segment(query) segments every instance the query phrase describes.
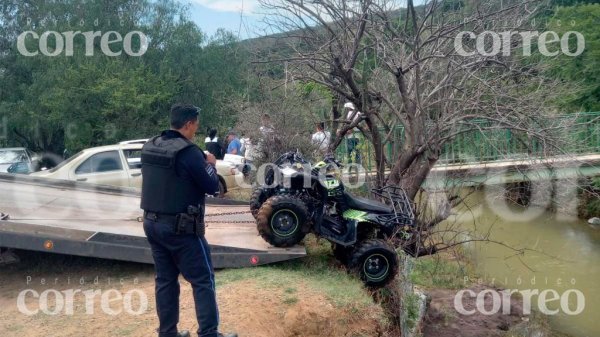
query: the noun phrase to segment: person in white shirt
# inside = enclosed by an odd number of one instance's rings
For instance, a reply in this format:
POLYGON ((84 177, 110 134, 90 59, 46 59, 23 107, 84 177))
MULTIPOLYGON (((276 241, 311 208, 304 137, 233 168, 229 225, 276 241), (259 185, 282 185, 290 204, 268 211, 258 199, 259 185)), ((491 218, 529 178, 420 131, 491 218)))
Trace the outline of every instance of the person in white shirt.
POLYGON ((257 156, 256 151, 256 145, 254 145, 252 139, 248 137, 241 139, 242 145, 242 146, 244 150, 242 151, 245 159, 246 159, 246 163, 250 164, 254 161, 257 156))
POLYGON ((325 131, 324 128, 324 124, 325 123, 321 122, 316 124, 316 132, 313 134, 311 139, 313 143, 317 145, 321 153, 325 154, 328 152, 331 139, 331 135, 329 131, 325 131))
POLYGON ((257 142, 253 143, 251 157, 255 160, 264 158, 268 151, 268 146, 274 142, 275 136, 275 130, 272 124, 270 115, 268 113, 264 113, 261 117, 261 126, 259 127, 260 137, 257 142))

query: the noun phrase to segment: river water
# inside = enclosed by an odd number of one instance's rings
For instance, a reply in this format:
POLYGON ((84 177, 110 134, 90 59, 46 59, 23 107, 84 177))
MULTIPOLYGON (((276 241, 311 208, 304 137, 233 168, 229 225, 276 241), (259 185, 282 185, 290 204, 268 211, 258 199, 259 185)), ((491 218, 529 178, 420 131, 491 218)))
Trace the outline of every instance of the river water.
MULTIPOLYGON (((545 211, 542 207, 531 207, 525 208, 512 205, 499 198, 491 197, 483 192, 477 192, 468 198, 469 210, 462 208, 448 220, 447 226, 465 232, 461 235, 465 239, 478 239, 485 237, 500 243, 480 242, 466 243, 467 251, 472 253, 477 272, 486 283, 509 289, 542 291, 548 289, 554 290, 559 296, 568 298, 569 307, 563 310, 559 299, 548 302, 547 307, 551 310, 558 310, 557 314, 550 316, 551 326, 559 331, 578 337, 600 337, 600 229, 594 229, 585 221, 572 216, 545 211), (583 294, 585 302, 582 313, 575 314, 581 301, 571 289, 578 290, 583 294), (519 252, 513 249, 526 249, 519 252)), ((538 296, 532 296, 532 309, 539 311, 538 296)), ((553 293, 547 295, 546 299, 552 298, 553 293)))

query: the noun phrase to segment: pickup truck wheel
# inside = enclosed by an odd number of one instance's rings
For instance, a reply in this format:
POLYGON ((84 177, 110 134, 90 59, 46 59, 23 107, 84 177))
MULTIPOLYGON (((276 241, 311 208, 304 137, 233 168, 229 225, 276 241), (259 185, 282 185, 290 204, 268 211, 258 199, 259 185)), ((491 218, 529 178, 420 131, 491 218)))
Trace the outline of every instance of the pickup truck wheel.
POLYGON ((224 198, 226 191, 225 185, 221 179, 219 179, 219 190, 216 195, 216 197, 220 198, 224 198))

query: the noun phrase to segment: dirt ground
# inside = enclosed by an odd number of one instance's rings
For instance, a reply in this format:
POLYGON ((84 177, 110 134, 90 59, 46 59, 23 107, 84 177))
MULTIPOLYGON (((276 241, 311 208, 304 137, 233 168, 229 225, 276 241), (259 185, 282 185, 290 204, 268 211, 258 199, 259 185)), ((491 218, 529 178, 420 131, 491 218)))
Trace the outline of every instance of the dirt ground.
MULTIPOLYGON (((148 265, 71 257, 61 257, 50 254, 25 253, 24 261, 18 264, 0 267, 0 337, 24 337, 44 336, 57 337, 94 335, 99 336, 129 336, 136 337, 156 335, 157 319, 155 312, 153 267, 148 265), (56 293, 48 294, 48 313, 42 312, 44 301, 33 296, 33 291, 40 295, 50 290, 63 291, 75 290, 100 292, 91 303, 91 307, 86 307, 86 296, 81 292, 73 295, 72 314, 65 305, 52 314, 57 307, 56 293), (126 312, 125 299, 115 297, 115 292, 124 296, 131 294, 131 312, 126 312), (143 293, 147 298, 148 307, 142 310, 139 293, 143 293), (19 295, 28 290, 22 304, 19 310, 19 295), (102 296, 106 296, 108 312, 102 308, 103 303, 102 296), (110 314, 110 310, 121 311, 115 315, 110 314), (26 310, 39 312, 28 314, 26 310)), ((319 290, 305 285, 303 279, 275 288, 271 285, 262 284, 251 278, 234 279, 223 277, 217 271, 217 295, 220 309, 221 331, 236 331, 243 337, 347 337, 399 337, 398 330, 384 324, 382 306, 374 305, 341 307, 319 290)), ((523 321, 519 301, 513 301, 510 315, 499 314, 488 316, 479 314, 464 316, 458 314, 453 305, 455 290, 433 289, 427 291, 432 299, 424 321, 423 337, 485 337, 504 336, 509 328, 523 321)), ((180 328, 195 332, 198 328, 195 317, 194 304, 190 285, 181 278, 180 328)), ((465 299, 465 308, 469 310, 475 306, 475 301, 465 299)), ((476 293, 485 288, 477 286, 472 288, 476 293)), ((486 300, 486 307, 492 307, 486 300)))
MULTIPOLYGON (((57 266, 54 272, 51 264, 63 263, 63 259, 41 258, 33 265, 0 267, 0 337, 73 336, 154 336, 157 323, 154 301, 154 283, 152 266, 124 263, 117 263, 116 268, 107 263, 92 259, 84 260, 97 265, 72 267, 57 266), (116 315, 107 314, 102 308, 101 294, 96 297, 93 315, 86 306, 85 294, 80 293, 74 294, 73 314, 68 313, 65 307, 56 316, 41 312, 29 316, 18 309, 18 295, 28 288, 40 294, 49 289, 60 291, 72 289, 99 290, 105 295, 109 289, 115 289, 124 296, 131 290, 141 291, 148 297, 148 309, 139 315, 125 312, 124 301, 118 299, 108 303, 110 309, 122 312, 116 315)), ((245 279, 218 285, 217 294, 219 305, 222 331, 237 331, 242 337, 343 336, 379 336, 381 328, 377 317, 381 317, 381 313, 353 309, 337 308, 325 296, 298 283, 283 289, 270 289, 252 280, 245 279)), ((195 317, 193 297, 189 283, 181 279, 180 323, 179 328, 195 332, 198 327, 195 317)), ((29 292, 24 301, 26 310, 34 311, 41 308, 41 301, 29 292)), ((57 308, 55 293, 48 295, 49 312, 57 308)), ((131 311, 139 310, 139 296, 132 295, 131 311)))
MULTIPOLYGON (((429 309, 425 316, 423 332, 424 337, 496 337, 505 336, 510 328, 520 323, 528 318, 521 316, 522 308, 520 300, 514 298, 511 302, 511 315, 503 315, 501 309, 498 314, 488 315, 484 315, 478 312, 472 315, 461 315, 454 308, 454 298, 457 290, 435 289, 426 292, 431 296, 431 300, 429 309)), ((463 303, 466 310, 470 311, 476 308, 475 299, 465 296, 463 303)), ((486 295, 484 305, 485 308, 492 308, 492 297, 486 295)), ((487 288, 482 286, 475 286, 470 289, 477 293, 487 288)))

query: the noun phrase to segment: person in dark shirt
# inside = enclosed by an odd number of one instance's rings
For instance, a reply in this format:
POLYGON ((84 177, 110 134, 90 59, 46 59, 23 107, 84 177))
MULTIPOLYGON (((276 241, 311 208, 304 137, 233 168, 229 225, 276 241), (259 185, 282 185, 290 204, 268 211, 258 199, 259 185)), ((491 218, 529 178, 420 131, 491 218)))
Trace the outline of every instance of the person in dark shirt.
POLYGON ((213 154, 216 158, 222 160, 224 155, 224 153, 222 145, 217 136, 217 130, 213 128, 211 129, 210 129, 208 133, 208 137, 205 138, 205 143, 206 149, 209 153, 213 154))
POLYGON ((204 236, 204 216, 205 194, 215 194, 218 190, 218 178, 215 168, 216 158, 211 154, 205 155, 201 149, 191 142, 198 128, 198 109, 193 106, 176 104, 172 107, 170 115, 171 129, 149 140, 142 149, 142 172, 143 178, 141 207, 144 211, 144 230, 150 245, 155 265, 156 279, 156 305, 159 322, 158 337, 190 337, 189 331, 178 332, 180 287, 178 279, 180 274, 192 285, 196 312, 199 327, 197 332, 199 337, 237 337, 237 334, 223 334, 218 332, 219 316, 215 290, 215 282, 209 246, 204 236), (193 217, 187 217, 185 223, 180 220, 190 214, 190 209, 201 210, 192 212, 193 217))

